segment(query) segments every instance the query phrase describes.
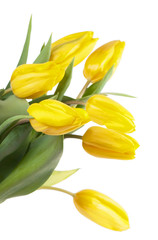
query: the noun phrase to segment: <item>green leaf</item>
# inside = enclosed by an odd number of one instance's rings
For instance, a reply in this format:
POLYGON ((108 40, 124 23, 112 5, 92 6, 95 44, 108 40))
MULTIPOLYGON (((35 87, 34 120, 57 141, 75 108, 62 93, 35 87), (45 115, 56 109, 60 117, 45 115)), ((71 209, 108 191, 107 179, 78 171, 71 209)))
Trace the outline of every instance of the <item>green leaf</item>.
POLYGON ((13 116, 20 115, 28 115, 27 110, 29 106, 28 102, 24 99, 17 98, 15 95, 12 95, 7 98, 8 99, 2 100, 0 100, 0 124, 1 124, 7 119, 13 116))
POLYGON ((19 116, 14 116, 10 118, 3 122, 0 126, 0 144, 9 133, 17 124, 20 121, 26 120, 31 118, 33 118, 28 115, 17 115, 19 116))
POLYGON ((0 99, 3 94, 4 94, 5 90, 4 89, 0 89, 0 99))
POLYGON ((58 100, 61 101, 64 95, 64 94, 69 86, 71 81, 72 76, 72 72, 74 64, 74 58, 71 63, 69 65, 65 72, 65 74, 62 80, 58 85, 57 90, 56 88, 55 94, 59 94, 58 96, 58 100))
POLYGON ((40 53, 42 51, 45 46, 45 44, 44 42, 41 48, 41 49, 40 53))
POLYGON ((126 97, 133 98, 137 98, 134 96, 122 93, 121 93, 107 92, 106 93, 102 93, 102 94, 107 95, 113 95, 126 97))
POLYGON ((65 102, 69 101, 73 101, 77 100, 68 96, 64 96, 63 95, 62 102, 66 103, 65 102))
POLYGON ((51 95, 44 95, 38 98, 34 99, 33 100, 29 102, 29 104, 38 103, 44 100, 49 99, 55 99, 55 101, 58 97, 58 94, 54 95, 55 94, 51 95))
POLYGON ((23 49, 20 59, 17 66, 19 66, 23 64, 26 64, 28 56, 29 47, 30 43, 31 32, 32 26, 32 15, 29 22, 29 24, 27 34, 23 49))
POLYGON ((28 194, 34 191, 44 184, 50 176, 57 165, 59 161, 62 154, 63 148, 63 136, 56 136, 42 135, 32 142, 29 149, 24 157, 18 165, 4 181, 0 185, 0 202, 2 202, 9 198, 28 194))
POLYGON ((51 35, 46 45, 46 47, 45 45, 39 55, 34 62, 35 63, 44 63, 49 61, 51 52, 51 41, 52 35, 51 35))
MULTIPOLYGON (((22 53, 18 63, 17 66, 19 66, 23 64, 26 64, 28 55, 29 47, 30 43, 30 39, 32 26, 32 16, 31 16, 28 27, 28 29, 25 42, 24 45, 22 53)), ((6 88, 7 90, 10 86, 10 82, 9 82, 6 88)))
POLYGON ((15 127, 8 135, 3 141, 0 145, 0 182, 2 182, 13 170, 18 164, 25 154, 25 153, 27 150, 29 145, 32 138, 32 128, 29 123, 26 125, 20 125, 15 127))
MULTIPOLYGON (((83 98, 75 99, 68 96, 63 96, 62 102, 66 103, 66 102, 73 101, 75 102, 75 101, 78 102, 78 101, 86 102, 92 95, 89 95, 90 96, 82 97, 83 98)), ((94 95, 94 94, 93 94, 94 95)))
POLYGON ((87 88, 83 96, 84 97, 100 93, 105 85, 112 75, 114 66, 112 66, 105 76, 104 75, 103 79, 93 84, 89 87, 87 88))
POLYGON ((43 187, 48 187, 56 184, 66 179, 78 171, 80 169, 72 169, 74 170, 62 171, 54 171, 52 174, 48 179, 42 186, 43 187))
MULTIPOLYGON (((11 91, 7 92, 9 93, 5 93, 5 91, 4 91, 5 94, 1 94, 0 99, 1 100, 5 100, 11 96, 13 95, 13 92, 11 91)), ((6 90, 7 90, 7 89, 6 88, 6 90)))

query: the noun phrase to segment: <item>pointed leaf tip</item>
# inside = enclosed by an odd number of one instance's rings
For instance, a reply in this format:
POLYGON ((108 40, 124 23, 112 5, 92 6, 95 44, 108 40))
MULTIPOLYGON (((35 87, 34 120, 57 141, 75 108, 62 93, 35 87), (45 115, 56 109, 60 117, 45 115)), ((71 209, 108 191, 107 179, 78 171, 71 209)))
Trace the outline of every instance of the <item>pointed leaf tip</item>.
POLYGON ((51 44, 52 34, 51 34, 49 39, 47 43, 43 48, 39 55, 34 62, 35 63, 44 63, 49 61, 51 52, 51 44))
POLYGON ((24 64, 26 64, 27 60, 28 54, 29 49, 30 41, 32 26, 32 15, 31 15, 28 27, 28 29, 27 33, 26 38, 23 49, 20 59, 17 66, 24 64))
POLYGON ((58 92, 59 96, 58 94, 58 100, 60 100, 61 101, 63 97, 71 82, 73 68, 74 64, 74 59, 76 58, 73 58, 71 62, 67 68, 65 72, 65 74, 63 78, 58 85, 56 90, 55 93, 56 95, 58 92))

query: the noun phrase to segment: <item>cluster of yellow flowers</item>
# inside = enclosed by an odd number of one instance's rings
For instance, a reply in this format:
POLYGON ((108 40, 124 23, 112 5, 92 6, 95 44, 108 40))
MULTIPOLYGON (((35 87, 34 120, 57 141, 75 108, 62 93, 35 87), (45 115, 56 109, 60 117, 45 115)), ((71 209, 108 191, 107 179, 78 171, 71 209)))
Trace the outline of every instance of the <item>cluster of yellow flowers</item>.
MULTIPOLYGON (((95 92, 84 97, 85 92, 88 90, 88 86, 91 84, 89 88, 93 87, 105 77, 112 68, 112 75, 120 61, 125 45, 125 43, 118 40, 107 43, 97 49, 89 56, 95 45, 98 39, 93 37, 93 32, 88 31, 79 33, 72 34, 52 43, 50 57, 48 62, 29 64, 22 64, 15 69, 11 77, 11 90, 16 97, 26 99, 33 99, 30 104, 27 110, 30 116, 29 120, 32 127, 35 131, 48 135, 58 136, 63 134, 65 138, 75 137, 81 139, 84 150, 88 153, 96 157, 128 160, 135 158, 135 151, 139 145, 136 140, 127 134, 135 131, 134 119, 131 113, 118 103, 111 99, 106 95, 99 92, 95 92), (47 92, 51 90, 55 86, 62 81, 70 64, 74 60, 74 66, 78 65, 81 61, 88 57, 85 63, 83 73, 87 81, 83 88, 76 99, 71 98, 59 100, 58 97, 54 98, 48 97, 47 92), (92 126, 85 132, 83 136, 76 135, 71 133, 91 121, 104 127, 92 126), (38 97, 39 101, 33 101, 37 99, 38 97)), ((122 231, 129 228, 129 223, 127 214, 121 206, 108 197, 98 192, 91 190, 84 190, 74 194, 70 193, 73 197, 76 208, 85 216, 100 225, 113 230, 122 231)), ((53 187, 49 187, 46 189, 53 189, 53 187)))

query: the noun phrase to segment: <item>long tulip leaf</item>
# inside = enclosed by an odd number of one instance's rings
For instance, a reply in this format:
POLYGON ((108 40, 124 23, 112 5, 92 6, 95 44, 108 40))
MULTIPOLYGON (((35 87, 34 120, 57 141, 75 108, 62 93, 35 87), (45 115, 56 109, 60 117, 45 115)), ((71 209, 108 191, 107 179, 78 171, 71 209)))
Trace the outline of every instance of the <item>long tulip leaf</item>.
POLYGON ((46 45, 44 46, 43 47, 43 48, 40 53, 39 55, 34 62, 35 63, 44 63, 49 61, 51 52, 51 43, 52 35, 51 35, 46 45))
POLYGON ((63 148, 63 136, 57 136, 41 135, 32 142, 27 152, 24 157, 17 166, 11 173, 0 185, 0 202, 2 202, 9 198, 28 194, 34 191, 44 184, 50 176, 57 165, 59 161, 62 154, 63 148))
POLYGON ((27 122, 28 122, 28 121, 31 117, 28 115, 17 115, 19 116, 14 116, 10 118, 9 118, 0 125, 0 144, 9 133, 17 124, 20 120, 22 125, 23 122, 23 124, 27 122))
POLYGON ((24 99, 17 98, 15 95, 11 95, 6 99, 2 101, 1 99, 0 102, 0 123, 1 125, 4 121, 13 116, 20 115, 28 115, 27 110, 29 106, 28 102, 24 99))
POLYGON ((17 66, 19 66, 23 64, 26 64, 28 56, 29 47, 30 43, 31 32, 32 26, 32 16, 31 16, 28 27, 28 29, 25 42, 24 45, 22 53, 17 66))
POLYGON ((33 100, 29 102, 29 104, 38 103, 44 100, 49 99, 55 99, 55 101, 58 97, 58 94, 55 94, 51 95, 44 95, 38 98, 34 99, 33 100))
POLYGON ((5 90, 4 89, 0 89, 0 99, 3 94, 4 94, 5 90))
POLYGON ((73 98, 68 96, 64 96, 63 95, 62 102, 66 103, 65 102, 69 101, 73 101, 77 100, 73 98))
POLYGON ((71 63, 69 65, 65 72, 65 74, 62 80, 58 85, 57 90, 56 88, 55 94, 58 94, 58 100, 61 101, 64 95, 64 94, 68 88, 70 84, 72 76, 72 72, 74 64, 74 58, 71 63))
MULTIPOLYGON (((31 32, 32 26, 32 15, 29 22, 29 23, 26 37, 23 49, 21 55, 21 56, 17 65, 18 66, 23 65, 21 64, 26 64, 28 56, 29 47, 30 43, 31 32)), ((9 82, 6 88, 6 89, 10 87, 10 82, 9 82)))
POLYGON ((132 98, 137 98, 134 96, 122 93, 108 92, 104 93, 101 94, 110 95, 120 96, 132 98))
POLYGON ((66 179, 78 171, 80 169, 72 169, 74 170, 60 171, 54 171, 50 177, 48 179, 42 186, 43 187, 48 187, 56 184, 66 179))
POLYGON ((7 136, 0 145, 0 182, 2 182, 13 170, 18 164, 25 154, 25 153, 27 150, 31 140, 32 140, 32 131, 34 131, 30 125, 31 124, 26 124, 28 125, 20 125, 15 127, 7 136))
POLYGON ((45 44, 44 42, 41 48, 41 52, 45 46, 45 44))

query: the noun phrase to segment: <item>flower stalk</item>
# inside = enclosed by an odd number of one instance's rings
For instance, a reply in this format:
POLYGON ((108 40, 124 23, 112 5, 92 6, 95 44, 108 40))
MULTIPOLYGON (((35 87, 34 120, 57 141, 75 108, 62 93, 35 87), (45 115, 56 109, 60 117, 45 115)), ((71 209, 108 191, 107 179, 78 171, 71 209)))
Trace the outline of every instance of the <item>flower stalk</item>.
POLYGON ((65 136, 64 134, 64 139, 71 138, 79 139, 82 140, 82 136, 80 135, 70 134, 66 134, 65 136))
POLYGON ((3 96, 12 91, 12 90, 13 89, 9 88, 7 89, 6 89, 2 95, 3 96))
POLYGON ((68 194, 69 195, 73 197, 75 196, 75 194, 66 190, 59 188, 49 186, 51 187, 46 187, 42 186, 44 187, 39 188, 39 190, 43 190, 41 189, 48 190, 53 190, 57 191, 68 194))
POLYGON ((88 80, 87 81, 81 90, 76 99, 78 99, 82 98, 82 97, 84 94, 87 88, 91 82, 92 81, 88 80))
POLYGON ((66 101, 65 104, 70 105, 71 105, 75 104, 76 106, 76 104, 85 106, 87 104, 85 102, 74 100, 75 101, 71 100, 73 101, 66 101))

